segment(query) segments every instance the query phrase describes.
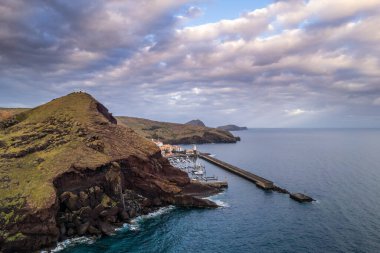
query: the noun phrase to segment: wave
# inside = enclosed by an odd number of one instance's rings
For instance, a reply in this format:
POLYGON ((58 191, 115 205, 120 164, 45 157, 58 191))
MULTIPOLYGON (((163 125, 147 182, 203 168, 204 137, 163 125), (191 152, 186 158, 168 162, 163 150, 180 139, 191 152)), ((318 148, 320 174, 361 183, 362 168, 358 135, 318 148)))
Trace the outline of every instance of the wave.
POLYGON ((215 203, 220 207, 218 208, 223 208, 230 207, 230 205, 226 202, 220 199, 220 195, 221 196, 225 194, 225 192, 221 192, 217 194, 212 196, 203 198, 204 199, 206 199, 214 202, 215 203))
POLYGON ((221 200, 212 200, 220 207, 225 207, 223 208, 227 207, 231 207, 230 206, 228 203, 221 200))
MULTIPOLYGON (((140 223, 145 220, 157 217, 161 215, 169 212, 175 208, 174 206, 166 206, 168 207, 163 207, 158 209, 157 211, 144 215, 139 216, 131 220, 130 223, 126 223, 121 227, 114 230, 116 231, 138 231, 140 228, 140 223)), ((96 240, 96 238, 92 237, 87 237, 81 236, 83 237, 77 237, 69 239, 66 240, 58 243, 57 247, 50 251, 41 251, 41 253, 56 252, 62 251, 63 250, 69 247, 75 246, 79 244, 93 244, 96 240)))
POLYGON ((56 248, 53 249, 49 251, 41 251, 41 253, 56 252, 62 251, 63 250, 69 247, 74 246, 80 244, 93 244, 96 240, 96 238, 81 236, 83 237, 77 237, 68 239, 57 244, 56 248))
POLYGON ((169 212, 175 208, 174 206, 168 206, 166 207, 162 207, 157 210, 154 212, 144 215, 139 216, 133 219, 131 219, 129 223, 125 223, 121 228, 116 229, 116 231, 138 231, 140 228, 140 223, 144 221, 145 220, 157 217, 161 215, 169 212))
POLYGON ((174 206, 170 205, 172 206, 162 207, 155 211, 151 213, 144 215, 139 216, 131 220, 131 223, 136 222, 136 223, 149 219, 154 218, 158 216, 160 216, 173 210, 174 208, 175 210, 175 206, 174 206))

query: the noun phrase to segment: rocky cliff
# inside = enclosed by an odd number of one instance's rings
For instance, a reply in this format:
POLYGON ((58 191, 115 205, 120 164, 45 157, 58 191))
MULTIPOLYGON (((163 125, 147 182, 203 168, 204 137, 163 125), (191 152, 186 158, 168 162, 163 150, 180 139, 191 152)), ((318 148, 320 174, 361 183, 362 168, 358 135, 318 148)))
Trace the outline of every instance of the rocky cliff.
POLYGON ((237 140, 230 132, 220 129, 184 124, 173 123, 154 121, 146 119, 130 117, 117 117, 118 122, 132 129, 142 136, 148 139, 159 139, 165 143, 172 144, 191 144, 214 143, 235 143, 237 140))
POLYGON ((29 252, 53 246, 60 240, 79 235, 108 235, 113 233, 115 227, 135 216, 146 213, 165 205, 174 205, 190 207, 216 207, 215 203, 193 196, 216 193, 217 189, 199 185, 195 193, 186 173, 172 167, 167 160, 161 157, 159 150, 155 145, 127 127, 117 125, 116 120, 105 107, 89 95, 84 93, 73 93, 43 105, 16 115, 0 123, 0 252, 29 252))

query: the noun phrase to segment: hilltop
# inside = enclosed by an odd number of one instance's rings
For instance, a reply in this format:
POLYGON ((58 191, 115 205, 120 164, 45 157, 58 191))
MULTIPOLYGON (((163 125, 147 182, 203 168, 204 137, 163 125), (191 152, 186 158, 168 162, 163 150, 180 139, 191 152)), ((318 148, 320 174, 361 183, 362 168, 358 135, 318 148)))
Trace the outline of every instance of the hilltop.
POLYGON ((196 120, 192 120, 184 124, 188 125, 197 126, 206 127, 206 126, 201 120, 197 119, 196 120))
MULTIPOLYGON (((202 121, 198 120, 193 120, 184 124, 174 123, 155 121, 147 119, 123 116, 116 117, 120 124, 129 127, 142 136, 149 139, 160 139, 169 144, 190 144, 213 143, 234 143, 241 138, 235 137, 228 131, 237 131, 236 127, 229 127, 234 125, 230 125, 214 128, 206 127, 202 121)), ((9 118, 18 113, 26 111, 31 109, 25 108, 0 108, 0 121, 9 118)), ((245 127, 239 128, 239 130, 245 130, 245 127)))
POLYGON ((117 121, 102 104, 86 93, 72 93, 41 106, 19 113, 0 122, 0 252, 28 252, 56 245, 57 241, 79 235, 99 235, 112 233, 114 227, 140 214, 149 212, 158 207, 172 204, 181 206, 216 207, 213 202, 197 198, 187 193, 208 194, 217 192, 209 187, 191 184, 187 174, 171 166, 166 159, 162 158, 158 147, 128 127, 117 125, 117 121))
POLYGON ((185 124, 162 122, 139 118, 131 117, 126 117, 116 117, 119 123, 131 128, 142 136, 148 139, 159 139, 165 143, 172 144, 189 144, 212 143, 235 143, 237 140, 232 134, 227 131, 219 129, 185 124))

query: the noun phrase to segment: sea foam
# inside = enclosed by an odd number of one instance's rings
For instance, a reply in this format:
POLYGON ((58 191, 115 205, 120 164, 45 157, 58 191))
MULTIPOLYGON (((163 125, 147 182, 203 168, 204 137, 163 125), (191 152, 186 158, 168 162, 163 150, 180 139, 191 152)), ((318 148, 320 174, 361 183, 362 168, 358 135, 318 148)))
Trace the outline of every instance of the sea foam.
MULTIPOLYGON (((130 223, 126 223, 121 227, 114 230, 116 231, 138 231, 140 228, 140 223, 148 219, 154 218, 171 211, 176 207, 173 206, 166 206, 168 207, 164 207, 160 208, 154 212, 144 215, 139 216, 131 220, 130 223)), ((53 249, 49 251, 41 251, 41 253, 56 252, 58 252, 70 247, 80 244, 93 244, 96 240, 96 238, 81 236, 83 237, 77 237, 69 239, 66 240, 58 243, 56 248, 53 249)))
POLYGON ((138 222, 136 223, 149 219, 154 218, 158 216, 160 216, 173 210, 174 208, 175 210, 175 206, 174 206, 170 205, 172 206, 162 207, 155 211, 148 214, 139 216, 131 220, 132 224, 134 222, 138 222))
POLYGON ((220 197, 224 195, 225 193, 226 192, 221 192, 217 194, 212 196, 203 198, 204 199, 206 199, 212 201, 218 205, 220 207, 218 208, 223 208, 230 207, 230 205, 226 202, 220 199, 220 197))
POLYGON ((95 238, 87 237, 81 236, 83 237, 77 237, 68 239, 57 244, 56 248, 53 249, 49 251, 41 251, 41 253, 56 252, 62 251, 68 247, 74 246, 80 244, 92 244, 94 243, 96 239, 95 238))
POLYGON ((166 206, 168 207, 164 207, 160 208, 154 212, 144 215, 139 216, 133 219, 128 223, 122 224, 124 225, 120 228, 116 229, 116 231, 138 231, 140 228, 140 223, 144 221, 145 220, 157 217, 161 215, 169 212, 175 208, 174 206, 166 206))

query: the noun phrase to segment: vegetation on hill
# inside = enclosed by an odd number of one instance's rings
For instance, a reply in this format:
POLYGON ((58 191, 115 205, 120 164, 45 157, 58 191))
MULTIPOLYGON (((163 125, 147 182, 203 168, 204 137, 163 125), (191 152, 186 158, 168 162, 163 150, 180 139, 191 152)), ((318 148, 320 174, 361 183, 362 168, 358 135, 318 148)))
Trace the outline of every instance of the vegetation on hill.
POLYGON ((165 143, 174 144, 189 144, 212 143, 236 143, 236 138, 232 134, 227 131, 218 129, 199 126, 195 126, 186 124, 181 124, 164 122, 154 121, 146 119, 130 117, 116 117, 119 123, 127 126, 148 139, 159 139, 165 143))
POLYGON ((160 154, 158 147, 129 128, 117 125, 116 120, 103 105, 86 93, 73 93, 30 110, 23 111, 0 122, 0 252, 28 252, 53 245, 58 241, 77 235, 94 235, 109 234, 112 230, 112 226, 144 212, 149 212, 154 207, 171 204, 187 206, 215 206, 212 202, 185 195, 186 185, 191 184, 186 173, 172 167, 160 154))
POLYGON ((29 109, 25 108, 0 108, 0 121, 7 119, 13 116, 14 115, 25 111, 29 109))
POLYGON ((188 125, 199 126, 206 127, 206 126, 201 120, 197 119, 196 120, 192 120, 184 124, 188 125))

